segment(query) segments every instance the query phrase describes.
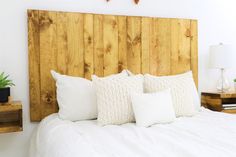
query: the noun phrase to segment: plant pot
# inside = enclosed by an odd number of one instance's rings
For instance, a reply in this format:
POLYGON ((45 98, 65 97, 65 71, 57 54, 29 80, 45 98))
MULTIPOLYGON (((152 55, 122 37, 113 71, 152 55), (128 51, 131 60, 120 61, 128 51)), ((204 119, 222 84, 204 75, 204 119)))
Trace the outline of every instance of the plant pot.
POLYGON ((0 103, 4 103, 8 102, 8 98, 10 95, 10 87, 5 87, 7 88, 0 88, 0 103))

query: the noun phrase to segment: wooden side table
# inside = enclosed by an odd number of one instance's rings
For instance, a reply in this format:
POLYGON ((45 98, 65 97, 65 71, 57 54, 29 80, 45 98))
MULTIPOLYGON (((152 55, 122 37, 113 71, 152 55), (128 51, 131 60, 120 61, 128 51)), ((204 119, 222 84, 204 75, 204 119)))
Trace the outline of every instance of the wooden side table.
POLYGON ((233 107, 227 108, 223 106, 234 106, 234 104, 236 105, 236 93, 232 92, 223 93, 213 92, 203 92, 201 95, 201 102, 202 106, 203 106, 211 110, 216 111, 228 113, 236 114, 236 107, 235 108, 233 107))
POLYGON ((19 101, 11 101, 13 102, 3 103, 5 104, 0 104, 0 133, 18 132, 23 130, 22 115, 22 103, 19 101))

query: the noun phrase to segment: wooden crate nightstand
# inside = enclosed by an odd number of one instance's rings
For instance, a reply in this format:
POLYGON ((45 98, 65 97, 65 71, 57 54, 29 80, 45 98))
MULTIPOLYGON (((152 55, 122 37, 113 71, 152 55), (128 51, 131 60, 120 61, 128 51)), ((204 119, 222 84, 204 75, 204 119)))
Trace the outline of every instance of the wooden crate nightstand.
POLYGON ((23 130, 22 123, 22 105, 20 101, 13 101, 8 103, 0 104, 0 133, 17 132, 21 131, 23 130))
POLYGON ((203 106, 211 110, 216 111, 228 113, 236 114, 236 107, 233 106, 236 106, 236 93, 232 92, 223 93, 211 92, 203 92, 201 95, 201 102, 202 106, 203 106))

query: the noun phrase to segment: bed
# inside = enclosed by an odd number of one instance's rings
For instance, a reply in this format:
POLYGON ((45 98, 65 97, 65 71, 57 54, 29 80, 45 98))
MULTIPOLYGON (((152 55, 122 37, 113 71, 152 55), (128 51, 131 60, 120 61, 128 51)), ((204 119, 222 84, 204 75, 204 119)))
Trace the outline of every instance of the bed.
POLYGON ((58 106, 56 98, 55 83, 49 71, 53 68, 63 74, 82 77, 87 79, 91 79, 91 75, 105 76, 118 73, 127 68, 136 74, 140 73, 144 74, 147 73, 160 76, 177 74, 192 70, 196 87, 198 83, 198 71, 197 20, 187 19, 140 17, 88 14, 34 10, 28 10, 29 60, 30 104, 30 116, 32 122, 41 122, 32 137, 30 151, 30 157, 87 157, 96 156, 101 157, 112 156, 121 157, 136 156, 134 157, 161 156, 191 157, 200 156, 221 156, 234 157, 236 153, 236 116, 229 114, 213 112, 204 108, 195 116, 178 118, 175 122, 168 124, 159 124, 148 127, 137 127, 134 122, 121 125, 113 125, 101 126, 97 124, 96 120, 90 120, 73 122, 60 119, 58 115, 58 106))
POLYGON ((104 127, 97 125, 96 121, 85 121, 73 122, 60 120, 57 114, 53 114, 43 120, 34 134, 31 143, 30 157, 90 157, 96 156, 101 157, 109 157, 113 156, 120 157, 131 157, 129 156, 142 157, 157 156, 164 157, 168 156, 183 157, 211 156, 220 157, 234 157, 236 153, 236 115, 215 112, 202 108, 200 113, 198 115, 191 118, 180 118, 175 122, 171 124, 157 125, 148 128, 138 127, 133 123, 125 124, 120 126, 110 125, 104 127))

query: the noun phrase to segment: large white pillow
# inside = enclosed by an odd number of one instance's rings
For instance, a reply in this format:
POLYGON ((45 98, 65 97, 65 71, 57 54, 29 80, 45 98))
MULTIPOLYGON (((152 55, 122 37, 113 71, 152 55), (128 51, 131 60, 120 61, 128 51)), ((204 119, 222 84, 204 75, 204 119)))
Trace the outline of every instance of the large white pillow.
POLYGON ((193 78, 192 73, 191 71, 183 74, 168 76, 162 76, 160 77, 154 76, 147 74, 144 76, 144 91, 147 92, 156 92, 161 91, 167 89, 171 89, 171 91, 175 112, 177 117, 184 116, 192 116, 196 114, 197 110, 194 103, 197 103, 195 102, 196 92, 196 87, 193 78))
POLYGON ((155 124, 160 124, 173 122, 175 119, 175 113, 172 101, 172 97, 171 95, 170 88, 166 90, 154 93, 134 94, 131 95, 132 104, 135 117, 137 126, 147 127, 152 125, 155 124))
MULTIPOLYGON (((51 73, 56 82, 57 92, 57 100, 59 107, 59 116, 61 119, 75 121, 82 120, 86 120, 93 119, 97 118, 97 110, 96 93, 95 89, 93 86, 92 81, 79 77, 75 77, 64 75, 59 74, 52 70, 51 73)), ((122 73, 115 75, 110 76, 107 78, 111 77, 120 76, 127 76, 127 72, 123 71, 122 73)))
POLYGON ((143 93, 143 77, 142 75, 138 75, 130 77, 122 77, 104 78, 100 78, 94 75, 95 76, 92 76, 93 83, 96 90, 97 97, 98 111, 98 123, 103 125, 116 124, 122 124, 132 122, 134 121, 134 116, 131 101, 130 94, 133 93, 143 93))

